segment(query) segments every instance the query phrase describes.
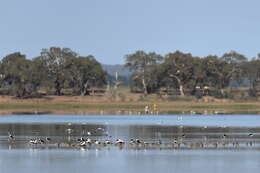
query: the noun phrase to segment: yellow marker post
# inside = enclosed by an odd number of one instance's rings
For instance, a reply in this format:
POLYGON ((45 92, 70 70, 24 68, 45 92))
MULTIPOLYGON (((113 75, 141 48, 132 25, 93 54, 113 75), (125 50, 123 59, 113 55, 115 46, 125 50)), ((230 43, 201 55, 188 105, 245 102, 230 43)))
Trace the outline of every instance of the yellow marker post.
POLYGON ((157 104, 153 104, 153 109, 154 115, 156 113, 158 109, 157 104))

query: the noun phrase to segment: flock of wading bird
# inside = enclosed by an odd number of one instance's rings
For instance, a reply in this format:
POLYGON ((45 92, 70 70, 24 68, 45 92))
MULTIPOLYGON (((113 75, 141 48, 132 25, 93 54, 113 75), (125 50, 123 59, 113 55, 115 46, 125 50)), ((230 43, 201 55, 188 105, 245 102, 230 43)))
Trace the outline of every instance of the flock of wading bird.
MULTIPOLYGON (((71 140, 61 142, 53 140, 49 137, 42 138, 38 137, 30 139, 26 142, 30 147, 38 147, 43 148, 47 147, 60 148, 67 148, 90 149, 99 149, 107 147, 113 147, 111 146, 117 147, 120 149, 126 148, 127 149, 226 149, 239 148, 258 147, 257 143, 256 138, 253 133, 245 134, 243 140, 235 138, 226 134, 225 133, 217 138, 211 139, 210 140, 205 136, 199 140, 195 139, 187 138, 184 133, 174 138, 170 141, 164 142, 161 140, 157 140, 143 141, 139 139, 130 139, 129 141, 125 141, 121 139, 112 140, 112 136, 109 136, 107 132, 102 128, 97 128, 96 130, 104 131, 108 139, 103 140, 93 139, 96 138, 90 131, 86 132, 88 137, 82 137, 71 140)), ((8 141, 12 143, 16 140, 13 134, 8 131, 8 141)))

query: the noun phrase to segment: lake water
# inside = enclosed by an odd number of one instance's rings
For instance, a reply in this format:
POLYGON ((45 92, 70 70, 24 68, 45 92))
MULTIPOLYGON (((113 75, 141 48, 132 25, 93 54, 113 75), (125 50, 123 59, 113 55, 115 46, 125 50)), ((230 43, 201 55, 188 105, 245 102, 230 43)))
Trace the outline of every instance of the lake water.
POLYGON ((206 173, 210 172, 214 173, 233 172, 239 173, 250 172, 259 172, 260 164, 260 116, 254 115, 213 115, 207 116, 203 115, 165 116, 106 116, 50 115, 9 115, 11 116, 0 116, 0 173, 6 173, 13 172, 26 173, 35 172, 39 173, 60 172, 65 173, 76 172, 114 172, 118 173, 143 172, 191 172, 206 173), (112 145, 103 145, 79 146, 77 140, 81 137, 102 141, 109 140, 114 142, 117 138, 126 141, 126 144, 118 146, 112 145), (41 144, 34 145, 28 143, 30 139, 36 139, 40 138, 45 140, 46 136, 52 140, 41 144), (148 144, 142 145, 129 145, 130 139, 138 139, 148 144), (8 137, 8 131, 14 136, 14 140, 8 137), (174 141, 179 144, 174 144, 174 141))

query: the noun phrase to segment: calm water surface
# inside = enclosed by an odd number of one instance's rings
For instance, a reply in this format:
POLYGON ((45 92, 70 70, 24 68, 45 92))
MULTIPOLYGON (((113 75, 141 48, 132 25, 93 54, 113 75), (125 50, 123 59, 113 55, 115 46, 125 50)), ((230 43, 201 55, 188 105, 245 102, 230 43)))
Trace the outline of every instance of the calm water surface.
POLYGON ((260 116, 254 115, 248 115, 190 116, 108 116, 104 116, 46 115, 19 115, 15 116, 4 116, 0 117, 0 173, 16 172, 23 173, 37 172, 41 173, 54 172, 75 172, 127 172, 192 172, 205 173, 211 172, 215 173, 230 172, 242 173, 247 172, 259 172, 260 166, 260 116), (114 141, 119 138, 128 141, 132 138, 137 138, 143 141, 150 142, 154 142, 160 140, 164 144, 168 143, 175 139, 180 139, 186 143, 231 143, 225 147, 209 148, 193 147, 169 148, 165 147, 145 148, 131 148, 127 147, 121 148, 113 146, 105 147, 77 148, 65 145, 57 145, 76 142, 79 137, 88 137, 94 140, 101 140, 109 139, 114 141), (34 146, 27 144, 31 138, 42 138, 49 137, 53 140, 48 144, 34 146), (16 137, 13 141, 8 139, 8 132, 10 132, 16 137), (234 142, 239 143, 239 147, 231 146, 234 142), (251 142, 252 146, 246 145, 251 142), (91 132, 90 137, 87 132, 91 132), (253 133, 253 137, 248 135, 253 133))

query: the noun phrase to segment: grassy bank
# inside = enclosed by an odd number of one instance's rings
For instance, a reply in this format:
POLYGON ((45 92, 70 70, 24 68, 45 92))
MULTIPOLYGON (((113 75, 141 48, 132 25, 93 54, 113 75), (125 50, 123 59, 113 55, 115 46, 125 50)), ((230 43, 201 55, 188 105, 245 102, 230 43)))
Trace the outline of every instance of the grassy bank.
POLYGON ((229 101, 221 102, 207 102, 185 101, 164 101, 156 99, 152 99, 144 101, 137 100, 133 101, 123 101, 109 100, 104 97, 94 96, 90 97, 68 96, 55 96, 47 97, 39 99, 17 99, 7 96, 3 97, 3 95, 0 99, 0 114, 42 114, 144 114, 144 108, 147 104, 151 109, 149 110, 153 111, 153 104, 157 104, 157 110, 153 114, 209 114, 236 113, 253 113, 257 114, 260 113, 260 103, 256 102, 227 102, 229 101))

